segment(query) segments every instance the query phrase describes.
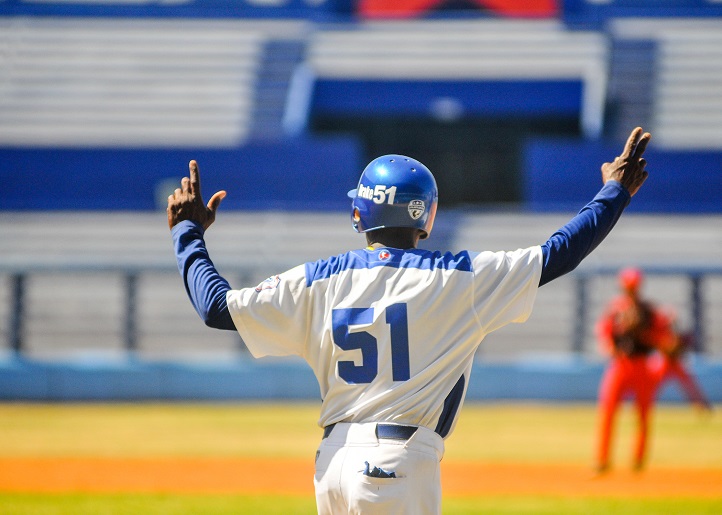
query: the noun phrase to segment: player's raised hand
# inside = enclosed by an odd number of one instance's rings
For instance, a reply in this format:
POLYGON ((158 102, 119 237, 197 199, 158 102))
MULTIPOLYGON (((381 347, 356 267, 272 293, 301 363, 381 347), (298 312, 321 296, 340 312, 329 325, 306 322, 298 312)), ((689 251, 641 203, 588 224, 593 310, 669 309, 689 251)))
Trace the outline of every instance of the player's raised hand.
POLYGON ((631 133, 620 156, 616 157, 614 161, 605 163, 601 167, 603 183, 613 179, 624 185, 633 197, 648 177, 648 173, 645 169, 646 165, 646 160, 642 157, 647 145, 651 138, 651 134, 643 131, 641 127, 637 127, 631 133))
POLYGON ((176 189, 168 198, 168 205, 167 210, 169 229, 184 220, 191 220, 201 224, 205 230, 214 222, 218 206, 226 195, 225 191, 217 191, 205 205, 201 197, 200 174, 196 160, 191 160, 189 164, 189 177, 184 177, 181 181, 181 187, 176 189))

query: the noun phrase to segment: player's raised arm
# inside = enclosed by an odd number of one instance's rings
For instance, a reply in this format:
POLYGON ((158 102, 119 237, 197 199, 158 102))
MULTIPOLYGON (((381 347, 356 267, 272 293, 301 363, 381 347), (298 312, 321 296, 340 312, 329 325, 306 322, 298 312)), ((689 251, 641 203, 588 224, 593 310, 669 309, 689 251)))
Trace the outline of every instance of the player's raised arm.
POLYGON ((203 203, 201 192, 200 175, 196 161, 192 159, 189 164, 189 177, 182 177, 181 187, 176 189, 168 198, 167 216, 173 242, 178 268, 185 285, 188 295, 194 307, 207 326, 223 329, 235 330, 226 302, 226 293, 230 288, 228 282, 218 273, 210 259, 203 238, 204 231, 214 222, 217 208, 227 192, 221 190, 213 195, 207 205, 203 203))
POLYGON ((181 187, 176 189, 168 198, 167 212, 169 228, 173 228, 178 222, 185 220, 194 221, 206 229, 214 222, 217 208, 227 193, 223 190, 215 193, 206 205, 203 202, 201 193, 200 174, 196 160, 191 160, 189 164, 189 177, 183 177, 181 181, 181 187))
POLYGON ((604 163, 601 167, 603 187, 593 200, 588 204, 569 222, 553 234, 542 247, 543 266, 540 286, 573 270, 600 244, 613 228, 630 200, 632 195, 636 194, 647 178, 646 163, 643 154, 651 137, 649 133, 643 132, 642 128, 636 127, 630 134, 621 154, 612 161, 604 163))

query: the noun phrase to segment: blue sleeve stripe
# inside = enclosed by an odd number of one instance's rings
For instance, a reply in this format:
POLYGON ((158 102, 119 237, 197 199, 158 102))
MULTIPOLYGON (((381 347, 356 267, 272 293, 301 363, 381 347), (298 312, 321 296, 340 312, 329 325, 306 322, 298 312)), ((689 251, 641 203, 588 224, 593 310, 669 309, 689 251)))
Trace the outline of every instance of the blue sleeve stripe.
POLYGON ((434 252, 419 249, 405 250, 382 248, 374 251, 362 250, 353 251, 326 259, 305 264, 306 280, 307 287, 311 286, 315 281, 327 279, 344 271, 354 269, 369 269, 377 267, 387 267, 426 270, 439 269, 471 272, 471 258, 466 250, 457 254, 434 252), (389 256, 384 259, 378 257, 384 252, 388 252, 389 256))

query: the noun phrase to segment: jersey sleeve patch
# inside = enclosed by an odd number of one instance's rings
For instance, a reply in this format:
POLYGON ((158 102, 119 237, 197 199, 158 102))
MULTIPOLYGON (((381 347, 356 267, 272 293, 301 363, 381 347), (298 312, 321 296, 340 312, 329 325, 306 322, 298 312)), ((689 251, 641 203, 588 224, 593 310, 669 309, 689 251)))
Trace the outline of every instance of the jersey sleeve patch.
POLYGON ((266 279, 258 285, 255 289, 256 292, 260 292, 264 290, 272 290, 277 288, 280 282, 280 278, 278 274, 270 277, 266 279))

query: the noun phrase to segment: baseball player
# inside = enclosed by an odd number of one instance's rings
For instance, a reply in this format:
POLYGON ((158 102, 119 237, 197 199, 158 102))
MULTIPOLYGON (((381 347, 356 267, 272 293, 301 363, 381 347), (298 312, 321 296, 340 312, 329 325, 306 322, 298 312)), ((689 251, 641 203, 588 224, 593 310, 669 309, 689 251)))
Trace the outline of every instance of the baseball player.
MULTIPOLYGON (((672 380, 676 380, 689 401, 702 413, 712 412, 712 406, 693 374, 685 367, 684 356, 693 348, 694 335, 690 333, 680 333, 676 326, 676 313, 669 308, 663 311, 647 300, 647 305, 654 311, 659 313, 657 316, 668 321, 668 334, 664 341, 660 342, 659 351, 652 358, 652 365, 655 376, 657 390, 661 389, 665 382, 672 380)), ((632 289, 634 295, 638 297, 644 278, 643 272, 636 268, 625 269, 620 274, 620 278, 628 288, 632 289)))
POLYGON ((676 337, 670 317, 640 296, 640 285, 642 281, 642 271, 636 268, 625 268, 618 274, 619 283, 622 294, 612 300, 596 324, 596 332, 602 351, 610 356, 610 361, 603 375, 599 390, 599 428, 596 469, 599 473, 608 471, 610 446, 616 413, 626 395, 631 394, 634 398, 638 418, 633 467, 636 471, 644 468, 651 411, 662 371, 656 372, 651 358, 655 352, 664 352, 673 347, 676 337))
POLYGON ((318 380, 322 400, 319 421, 323 434, 316 458, 314 483, 319 514, 355 513, 434 514, 441 513, 440 462, 444 452, 444 440, 452 433, 465 395, 475 352, 485 335, 510 323, 526 321, 531 312, 538 287, 574 269, 607 235, 647 177, 643 154, 651 136, 637 127, 631 134, 620 156, 601 166, 603 187, 590 203, 543 244, 508 252, 461 252, 456 255, 417 249, 417 243, 431 233, 439 199, 433 175, 420 161, 400 155, 386 155, 371 161, 362 173, 356 189, 351 191, 353 228, 366 236, 367 247, 292 268, 253 287, 233 290, 214 268, 202 237, 214 220, 225 191, 216 192, 205 205, 202 200, 197 162, 189 162, 190 174, 168 199, 168 215, 177 263, 191 301, 207 326, 238 331, 254 357, 293 355, 304 357, 318 380))

